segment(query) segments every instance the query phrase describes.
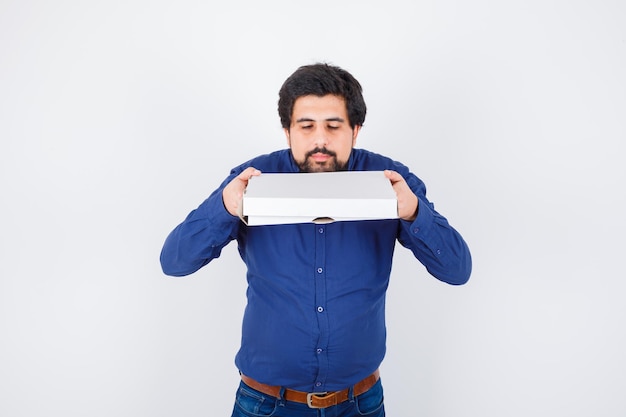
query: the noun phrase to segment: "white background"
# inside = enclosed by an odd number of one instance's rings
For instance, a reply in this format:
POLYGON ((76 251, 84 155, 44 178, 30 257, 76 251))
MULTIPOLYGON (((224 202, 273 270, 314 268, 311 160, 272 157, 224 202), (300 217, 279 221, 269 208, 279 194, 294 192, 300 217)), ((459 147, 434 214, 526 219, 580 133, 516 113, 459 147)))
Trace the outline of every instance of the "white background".
POLYGON ((165 236, 220 183, 230 168, 254 156, 287 146, 276 113, 277 92, 285 78, 299 66, 322 60, 346 68, 362 82, 369 112, 358 145, 407 163, 428 186, 428 196, 470 244, 474 260, 473 277, 465 287, 450 287, 428 276, 407 250, 398 249, 388 296, 388 352, 382 370, 389 416, 626 416, 625 257, 626 207, 624 147, 626 136, 626 7, 623 1, 383 1, 236 1, 64 1, 2 0, 0 8, 0 416, 228 416, 239 377, 232 361, 238 347, 245 288, 244 269, 232 243, 220 258, 189 278, 164 277, 157 260, 165 236))

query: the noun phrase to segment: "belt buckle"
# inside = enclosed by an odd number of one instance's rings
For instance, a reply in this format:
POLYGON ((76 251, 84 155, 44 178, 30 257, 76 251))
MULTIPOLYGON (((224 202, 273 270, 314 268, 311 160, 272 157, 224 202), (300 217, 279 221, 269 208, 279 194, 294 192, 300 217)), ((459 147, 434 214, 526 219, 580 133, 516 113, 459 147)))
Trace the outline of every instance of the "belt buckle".
POLYGON ((315 406, 312 404, 313 396, 317 396, 322 397, 328 394, 328 392, 314 392, 310 393, 307 393, 307 404, 309 408, 317 409, 324 408, 326 407, 321 407, 315 406))

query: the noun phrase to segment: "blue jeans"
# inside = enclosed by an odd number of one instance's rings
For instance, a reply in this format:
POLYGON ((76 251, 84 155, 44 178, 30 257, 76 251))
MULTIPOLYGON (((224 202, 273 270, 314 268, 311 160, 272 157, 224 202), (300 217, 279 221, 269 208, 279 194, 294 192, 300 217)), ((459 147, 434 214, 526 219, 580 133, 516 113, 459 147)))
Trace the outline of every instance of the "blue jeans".
POLYGON ((384 417, 383 391, 380 378, 374 386, 364 393, 356 397, 351 396, 348 400, 340 404, 322 409, 311 409, 308 405, 272 397, 255 390, 241 382, 237 394, 232 417, 356 417, 360 416, 377 417, 384 417))

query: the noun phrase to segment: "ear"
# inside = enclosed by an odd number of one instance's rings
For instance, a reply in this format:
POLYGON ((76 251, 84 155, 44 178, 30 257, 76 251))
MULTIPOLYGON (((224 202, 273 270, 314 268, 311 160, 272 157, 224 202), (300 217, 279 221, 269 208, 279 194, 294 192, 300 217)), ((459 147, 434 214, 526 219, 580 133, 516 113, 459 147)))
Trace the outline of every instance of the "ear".
POLYGON ((283 129, 285 134, 288 146, 289 147, 291 147, 290 140, 290 135, 289 128, 285 128, 283 129))
POLYGON ((353 128, 353 133, 352 146, 355 146, 357 138, 358 135, 362 126, 360 125, 355 125, 354 130, 353 128))

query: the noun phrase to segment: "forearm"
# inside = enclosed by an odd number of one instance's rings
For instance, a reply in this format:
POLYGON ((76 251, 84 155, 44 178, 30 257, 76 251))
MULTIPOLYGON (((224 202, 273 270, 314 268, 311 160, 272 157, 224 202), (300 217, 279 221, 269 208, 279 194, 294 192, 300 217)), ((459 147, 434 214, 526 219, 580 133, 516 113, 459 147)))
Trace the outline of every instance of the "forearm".
POLYGON ((239 225, 240 220, 227 212, 222 203, 221 188, 217 190, 196 209, 189 214, 186 219, 171 232, 165 241, 160 257, 162 269, 165 274, 173 276, 182 276, 191 274, 219 256, 223 247, 235 238, 239 225))
POLYGON ((467 282, 471 274, 472 262, 470 251, 462 236, 451 226, 445 218, 435 211, 433 205, 423 198, 420 198, 417 218, 412 222, 402 221, 401 231, 399 240, 402 245, 410 249, 419 261, 424 265, 431 275, 444 282, 455 285, 460 285, 467 282))

